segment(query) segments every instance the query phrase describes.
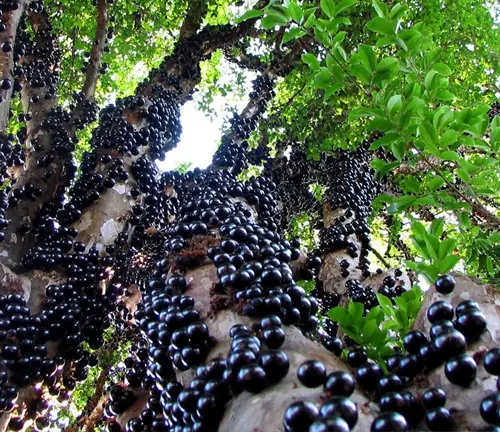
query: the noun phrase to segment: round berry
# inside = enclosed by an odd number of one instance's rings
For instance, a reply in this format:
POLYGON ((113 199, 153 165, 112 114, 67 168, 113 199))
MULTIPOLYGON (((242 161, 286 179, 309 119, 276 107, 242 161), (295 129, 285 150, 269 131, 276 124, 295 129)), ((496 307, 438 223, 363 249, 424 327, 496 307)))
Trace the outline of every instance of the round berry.
POLYGON ((300 382, 305 386, 310 388, 314 388, 324 384, 326 379, 326 369, 323 363, 317 360, 307 360, 299 366, 297 372, 297 376, 300 382))
POLYGON ((285 412, 284 419, 284 424, 285 430, 292 432, 308 432, 310 426, 311 426, 318 416, 318 410, 316 406, 310 402, 298 401, 289 406, 285 412))
POLYGON ((335 371, 328 375, 325 383, 324 388, 325 393, 329 396, 343 396, 347 397, 351 395, 354 391, 355 387, 355 382, 352 376, 348 373, 344 371, 335 371))
POLYGON ((285 352, 278 350, 269 350, 261 355, 260 360, 260 364, 264 370, 267 376, 270 383, 274 383, 279 381, 287 375, 289 371, 290 365, 289 359, 285 352))
POLYGON ((483 362, 484 362, 484 367, 487 372, 492 375, 500 376, 500 347, 497 347, 490 350, 485 354, 483 362))
POLYGON ((412 330, 405 335, 403 339, 403 343, 405 350, 411 354, 417 354, 422 346, 428 343, 428 340, 426 336, 422 331, 418 330, 412 330))
POLYGON ((445 301, 436 301, 430 305, 427 311, 427 317, 430 322, 434 324, 438 321, 443 320, 452 320, 454 315, 453 308, 451 304, 445 301))
POLYGON ((461 302, 456 306, 455 312, 457 316, 461 314, 467 310, 475 310, 479 311, 480 309, 479 304, 476 302, 472 300, 466 300, 461 302))
POLYGON ((347 362, 349 366, 357 368, 358 367, 364 364, 368 361, 368 358, 365 352, 361 349, 356 349, 349 351, 347 358, 347 362))
POLYGON ((473 382, 476 377, 477 373, 477 366, 474 360, 470 355, 465 354, 454 358, 448 361, 445 366, 445 374, 449 381, 456 385, 467 387, 473 382))
POLYGON ((465 352, 466 348, 466 342, 465 338, 463 334, 456 330, 450 330, 441 333, 433 342, 433 346, 439 354, 443 360, 448 360, 451 358, 461 354, 465 352))
POLYGON ((480 405, 480 414, 484 421, 490 424, 500 426, 500 394, 493 394, 495 395, 490 395, 483 399, 480 405))
POLYGON ((444 406, 446 402, 446 393, 442 389, 438 388, 430 388, 424 392, 422 398, 422 402, 424 406, 427 410, 430 410, 444 406))
POLYGON ((455 281, 453 277, 449 275, 443 275, 437 278, 435 285, 436 291, 437 291, 442 294, 448 294, 452 292, 454 290, 455 286, 455 281))
POLYGON ((454 427, 454 422, 452 417, 450 413, 446 408, 441 407, 430 411, 426 415, 426 423, 428 427, 431 431, 452 431, 454 427))
POLYGON ((320 413, 323 418, 340 417, 344 419, 348 424, 351 429, 354 427, 358 419, 358 414, 356 405, 348 398, 336 396, 328 400, 320 409, 320 413))
POLYGON ((252 393, 258 393, 266 387, 268 382, 266 374, 263 368, 255 364, 249 364, 242 367, 238 373, 237 379, 239 384, 242 385, 243 389, 252 393))
POLYGON ((349 432, 350 430, 349 426, 345 420, 339 417, 335 417, 331 418, 319 420, 313 423, 309 428, 308 432, 349 432))
POLYGON ((457 317, 455 324, 456 329, 460 331, 465 337, 467 341, 477 341, 486 329, 487 325, 485 316, 479 311, 470 309, 463 312, 459 315, 457 317))
POLYGON ((396 412, 386 412, 379 414, 372 423, 371 428, 371 432, 405 432, 409 431, 409 427, 406 420, 404 416, 396 412))
POLYGON ((364 365, 360 366, 356 372, 356 380, 358 384, 362 387, 367 390, 373 390, 377 387, 379 380, 383 374, 383 370, 378 364, 374 363, 367 363, 364 365))

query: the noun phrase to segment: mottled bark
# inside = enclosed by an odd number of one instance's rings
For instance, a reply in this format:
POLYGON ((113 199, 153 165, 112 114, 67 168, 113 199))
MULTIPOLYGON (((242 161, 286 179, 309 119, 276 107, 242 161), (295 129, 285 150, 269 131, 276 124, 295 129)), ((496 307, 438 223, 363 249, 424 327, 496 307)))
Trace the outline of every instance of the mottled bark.
POLYGON ((97 5, 97 24, 96 31, 90 55, 90 59, 86 69, 85 81, 83 86, 82 91, 87 99, 93 100, 94 98, 96 87, 98 80, 100 65, 101 67, 102 57, 106 41, 108 25, 107 0, 98 0, 97 5))
MULTIPOLYGON (((2 19, 6 26, 6 29, 0 35, 0 44, 10 43, 12 48, 11 51, 7 51, 0 50, 0 74, 2 78, 6 78, 10 80, 13 85, 14 78, 13 75, 14 62, 13 57, 14 47, 18 26, 27 2, 26 0, 21 0, 17 9, 4 11, 2 19)), ((9 89, 0 91, 2 98, 0 105, 0 133, 4 133, 8 124, 10 103, 14 86, 12 85, 9 89)))
POLYGON ((428 373, 419 375, 409 389, 416 396, 420 396, 427 388, 438 387, 443 389, 447 396, 446 408, 450 411, 457 425, 457 430, 464 431, 475 431, 484 430, 486 425, 479 412, 480 403, 486 396, 496 391, 496 377, 486 373, 482 364, 483 357, 487 350, 500 346, 500 294, 494 286, 484 285, 480 281, 461 274, 452 274, 457 284, 454 290, 450 295, 444 296, 438 293, 432 288, 427 293, 414 327, 428 333, 431 325, 426 316, 427 310, 432 303, 439 300, 446 300, 455 308, 459 303, 465 300, 472 300, 477 302, 487 321, 487 330, 478 342, 468 345, 467 353, 471 355, 477 363, 478 369, 477 377, 470 386, 465 388, 454 385, 446 378, 443 365, 428 373))

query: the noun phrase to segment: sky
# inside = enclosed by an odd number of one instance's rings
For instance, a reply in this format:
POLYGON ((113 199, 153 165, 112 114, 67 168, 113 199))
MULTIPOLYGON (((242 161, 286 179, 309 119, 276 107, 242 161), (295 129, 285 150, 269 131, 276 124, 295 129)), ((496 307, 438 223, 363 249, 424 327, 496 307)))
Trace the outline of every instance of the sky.
MULTIPOLYGON (((239 98, 234 93, 226 96, 218 95, 214 97, 213 106, 217 115, 209 117, 203 112, 197 109, 197 101, 201 94, 195 94, 193 100, 186 102, 181 108, 181 114, 182 132, 180 141, 175 149, 166 154, 164 162, 158 161, 157 165, 161 171, 172 170, 185 163, 192 163, 190 169, 198 167, 203 169, 209 165, 220 140, 225 121, 232 116, 227 104, 237 112, 241 112, 247 103, 253 80, 256 75, 245 71, 245 87, 244 98, 239 98)), ((231 81, 231 66, 223 57, 221 61, 222 75, 220 85, 231 81)))

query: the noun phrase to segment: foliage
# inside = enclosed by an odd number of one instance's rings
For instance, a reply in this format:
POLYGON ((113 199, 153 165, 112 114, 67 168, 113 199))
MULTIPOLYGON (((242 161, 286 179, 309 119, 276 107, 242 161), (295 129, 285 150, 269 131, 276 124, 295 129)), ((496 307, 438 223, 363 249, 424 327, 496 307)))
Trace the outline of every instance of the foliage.
MULTIPOLYGON (((372 141, 370 149, 378 155, 371 163, 378 176, 389 180, 397 187, 398 193, 385 194, 378 200, 388 205, 381 210, 389 215, 400 214, 406 220, 414 220, 413 214, 424 209, 432 215, 443 213, 439 223, 444 237, 457 228, 457 221, 466 217, 473 218, 480 229, 490 233, 499 227, 500 160, 496 156, 499 149, 500 123, 498 117, 488 118, 489 105, 482 102, 476 91, 473 105, 470 96, 478 75, 495 86, 495 72, 466 75, 469 85, 463 86, 464 72, 457 73, 452 70, 464 61, 465 57, 457 53, 456 47, 466 42, 456 43, 454 57, 434 40, 445 36, 440 27, 443 23, 431 20, 415 20, 415 11, 405 3, 396 3, 389 8, 384 2, 373 0, 370 20, 363 22, 366 36, 360 41, 359 30, 353 19, 359 8, 365 9, 366 3, 353 0, 321 0, 320 6, 288 0, 282 4, 272 3, 262 11, 252 11, 249 15, 262 14, 261 26, 266 29, 284 27, 282 45, 303 38, 313 40, 319 47, 317 51, 304 53, 301 58, 307 69, 302 74, 306 81, 304 91, 322 95, 324 106, 338 109, 339 99, 347 98, 351 103, 339 110, 344 116, 348 113, 346 124, 355 130, 362 126, 366 136, 376 132, 380 137, 372 141)), ((410 265, 433 282, 439 272, 450 270, 459 262, 459 250, 474 261, 467 264, 470 269, 475 268, 484 276, 490 276, 494 258, 483 258, 484 266, 480 265, 471 249, 474 245, 461 236, 446 239, 438 245, 439 239, 427 233, 425 237, 415 237, 420 225, 412 224, 413 250, 422 261, 410 265), (442 249, 421 246, 426 242, 442 249)), ((470 28, 472 22, 481 22, 484 34, 490 34, 487 26, 493 27, 491 17, 482 11, 459 26, 470 28)), ((484 53, 483 66, 495 63, 487 48, 497 48, 496 42, 491 41, 481 43, 479 51, 484 53)), ((331 148, 327 141, 322 143, 321 152, 331 148)), ((309 147, 314 158, 318 149, 309 147)))
POLYGON ((309 251, 313 249, 317 246, 318 242, 318 232, 313 228, 312 223, 312 219, 308 213, 300 213, 293 217, 289 225, 289 229, 287 234, 288 238, 297 238, 300 242, 301 246, 304 250, 309 251))
POLYGON ((337 306, 329 311, 328 315, 331 320, 338 323, 341 331, 352 339, 359 345, 366 348, 367 356, 385 368, 384 358, 391 356, 396 346, 401 346, 402 339, 410 330, 417 316, 421 306, 423 295, 419 287, 415 286, 400 297, 395 298, 393 303, 388 297, 377 294, 379 304, 366 313, 363 303, 351 302, 345 307, 337 306))

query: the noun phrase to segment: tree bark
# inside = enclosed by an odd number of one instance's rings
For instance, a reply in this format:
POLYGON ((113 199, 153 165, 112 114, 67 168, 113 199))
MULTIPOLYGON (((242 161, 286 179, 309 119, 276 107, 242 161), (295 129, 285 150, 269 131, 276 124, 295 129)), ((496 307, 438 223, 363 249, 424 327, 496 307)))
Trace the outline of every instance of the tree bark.
POLYGON ((18 4, 17 9, 5 11, 4 12, 2 21, 6 24, 6 30, 0 34, 0 44, 10 43, 11 47, 11 51, 0 50, 0 75, 4 78, 9 79, 12 85, 9 89, 1 91, 2 98, 0 104, 0 133, 5 133, 8 124, 9 116, 10 103, 13 91, 13 87, 14 78, 13 74, 14 62, 13 56, 17 30, 21 18, 24 12, 26 5, 26 0, 21 0, 18 4))

